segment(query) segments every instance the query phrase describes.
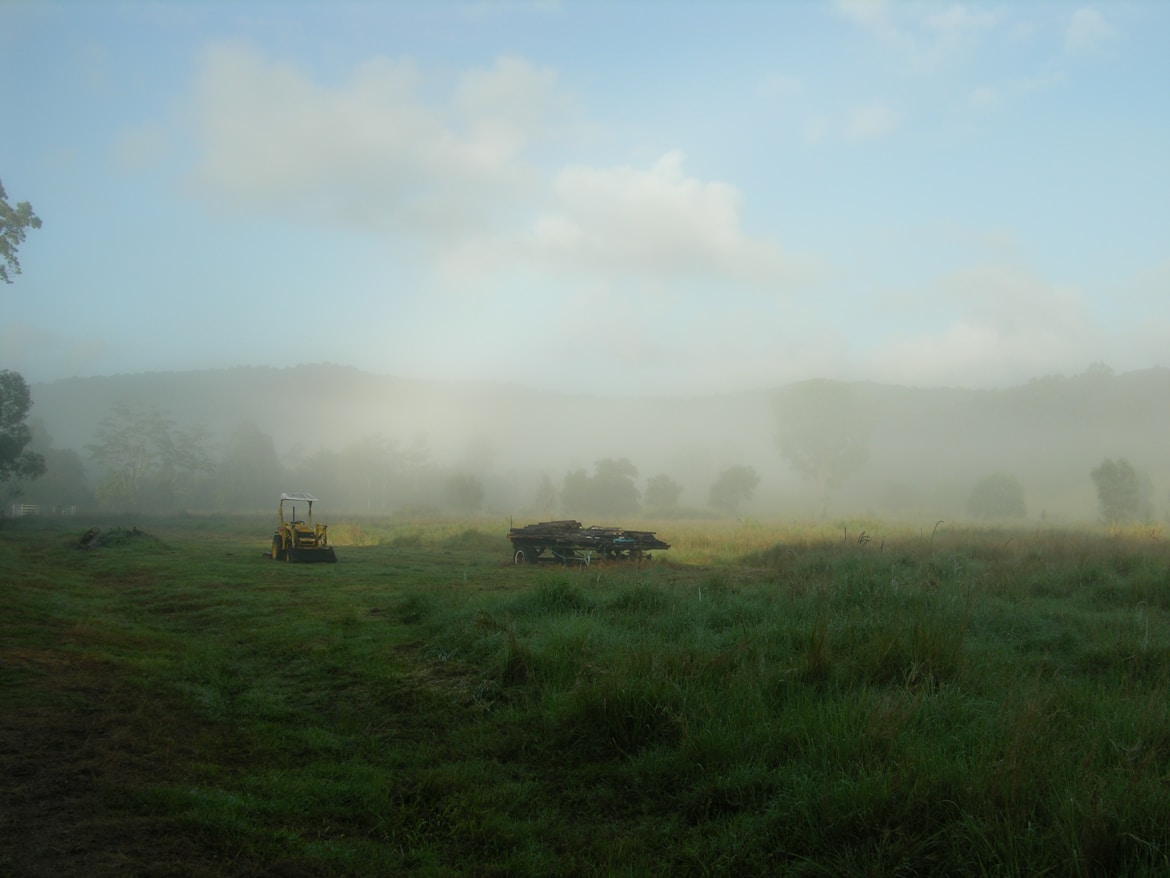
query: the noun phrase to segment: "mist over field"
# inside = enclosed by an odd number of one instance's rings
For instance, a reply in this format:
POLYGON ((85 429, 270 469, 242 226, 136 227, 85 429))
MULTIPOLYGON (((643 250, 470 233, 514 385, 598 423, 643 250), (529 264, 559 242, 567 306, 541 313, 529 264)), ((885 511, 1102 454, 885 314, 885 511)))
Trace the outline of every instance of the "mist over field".
POLYGON ((44 477, 2 482, 2 507, 151 512, 271 510, 280 491, 312 491, 335 513, 632 519, 793 516, 830 522, 849 517, 1079 523, 1164 520, 1170 500, 1169 264, 1164 234, 1170 223, 1167 3, 938 4, 892 0, 764 2, 132 3, 10 0, 0 5, 0 87, 11 137, 0 138, 0 268, 4 273, 0 372, 32 390, 29 425, 11 425, 26 477, 43 458, 44 477))
MULTIPOLYGON (((201 469, 163 499, 105 497, 105 507, 266 510, 281 491, 311 491, 333 513, 509 515, 590 519, 605 515, 622 517, 785 516, 830 520, 868 516, 918 520, 969 518, 1074 524, 1096 522, 1101 516, 1091 472, 1105 460, 1126 459, 1140 475, 1149 518, 1165 517, 1170 471, 1163 438, 1170 434, 1170 369, 1117 374, 1100 364, 1075 377, 1046 377, 1006 390, 919 389, 869 383, 803 382, 770 390, 688 397, 615 398, 534 390, 516 385, 403 380, 334 365, 308 365, 284 369, 250 368, 73 379, 35 385, 33 415, 54 448, 76 451, 91 490, 110 476, 93 447, 128 411, 160 417, 176 436, 190 436, 205 458, 201 469), (979 481, 998 474, 1019 487, 1024 507, 989 511, 970 508, 979 481), (711 490, 723 472, 735 468, 752 470, 759 481, 724 504, 711 490), (598 463, 623 464, 606 496, 573 494, 573 482, 599 481, 598 463), (663 477, 677 489, 663 501, 649 483, 663 477), (239 465, 227 464, 251 448, 239 465)), ((26 501, 38 499, 38 482, 22 485, 26 501)), ((104 505, 91 495, 90 508, 104 505)))

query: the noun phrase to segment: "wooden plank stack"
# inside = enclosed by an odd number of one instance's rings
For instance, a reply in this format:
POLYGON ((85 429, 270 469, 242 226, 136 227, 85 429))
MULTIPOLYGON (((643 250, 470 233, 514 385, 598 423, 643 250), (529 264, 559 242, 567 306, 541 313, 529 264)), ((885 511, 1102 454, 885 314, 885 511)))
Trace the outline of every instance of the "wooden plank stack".
POLYGON ((669 544, 657 538, 654 532, 622 529, 618 527, 596 526, 585 527, 577 520, 555 520, 511 528, 508 535, 513 545, 517 563, 531 563, 544 556, 546 560, 581 561, 587 563, 594 558, 611 560, 639 558, 647 551, 654 549, 670 549, 669 544))

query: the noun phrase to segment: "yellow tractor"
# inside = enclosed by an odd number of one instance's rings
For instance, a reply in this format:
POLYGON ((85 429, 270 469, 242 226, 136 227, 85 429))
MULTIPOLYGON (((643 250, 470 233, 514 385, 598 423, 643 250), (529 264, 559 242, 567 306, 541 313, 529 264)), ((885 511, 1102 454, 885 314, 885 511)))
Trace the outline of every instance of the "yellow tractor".
POLYGON ((328 544, 327 525, 314 523, 312 516, 312 506, 318 499, 308 493, 283 493, 280 498, 279 509, 280 523, 273 536, 271 554, 272 560, 306 563, 319 562, 336 563, 335 550, 328 544), (305 504, 305 521, 297 518, 297 503, 305 504), (289 503, 290 515, 286 518, 285 503, 289 503))

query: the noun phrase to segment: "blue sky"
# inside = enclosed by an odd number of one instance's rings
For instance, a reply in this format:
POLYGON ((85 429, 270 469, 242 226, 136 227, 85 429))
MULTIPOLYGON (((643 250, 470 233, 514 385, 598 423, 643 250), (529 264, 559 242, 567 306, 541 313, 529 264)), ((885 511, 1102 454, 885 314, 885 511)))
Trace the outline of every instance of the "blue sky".
POLYGON ((1120 372, 1170 363, 1170 3, 736 2, 120 3, 5 0, 0 6, 0 177, 12 202, 29 200, 44 223, 21 248, 22 275, 0 293, 0 361, 36 382, 76 376, 333 361, 381 374, 454 380, 491 380, 620 396, 727 392, 822 376, 925 386, 998 387, 1105 363, 1120 372))

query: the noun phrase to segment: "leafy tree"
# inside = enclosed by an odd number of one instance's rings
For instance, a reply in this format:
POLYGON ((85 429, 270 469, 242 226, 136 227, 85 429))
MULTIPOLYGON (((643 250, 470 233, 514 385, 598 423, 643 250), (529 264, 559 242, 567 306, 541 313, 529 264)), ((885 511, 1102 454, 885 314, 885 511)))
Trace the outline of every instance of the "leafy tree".
POLYGON ((661 474, 648 479, 645 494, 645 501, 647 506, 654 509, 666 510, 675 508, 678 504, 679 498, 683 490, 682 486, 668 475, 661 474))
POLYGON ((341 456, 337 451, 330 449, 320 449, 307 454, 299 447, 290 452, 286 475, 286 486, 281 491, 307 492, 321 498, 331 511, 347 507, 346 497, 342 497, 341 456))
POLYGON ((33 419, 29 421, 31 439, 27 447, 28 451, 38 454, 44 459, 44 473, 34 481, 15 478, 9 484, 12 496, 18 496, 25 502, 55 509, 77 506, 85 507, 92 503, 93 496, 88 484, 84 464, 75 450, 55 448, 42 420, 33 419))
POLYGON ((1121 523, 1147 519, 1151 516, 1150 499, 1151 491, 1149 485, 1127 459, 1121 458, 1116 460, 1106 459, 1090 473, 1096 488, 1100 513, 1103 520, 1110 523, 1121 523))
POLYGON ((28 202, 19 202, 14 207, 9 204, 2 182, 0 182, 0 279, 7 283, 12 283, 10 275, 20 274, 21 270, 17 255, 18 248, 25 240, 27 228, 40 229, 43 222, 36 215, 28 202))
POLYGON ((535 499, 537 508, 541 510, 544 515, 550 516, 557 503, 557 492, 554 484, 551 478, 547 473, 543 473, 537 487, 535 499))
POLYGON ((439 501, 439 485, 436 478, 436 469, 430 460, 429 438, 424 433, 416 433, 401 454, 402 476, 401 499, 405 500, 405 509, 412 510, 415 514, 426 515, 436 512, 433 505, 439 501))
POLYGON ((626 458, 620 459, 604 459, 596 461, 593 482, 594 511, 599 513, 628 514, 638 511, 641 495, 634 481, 638 474, 637 468, 626 458))
POLYGON ((0 372, 0 484, 16 477, 23 480, 34 479, 45 471, 45 463, 42 455, 28 448, 32 435, 26 419, 32 404, 30 391, 22 375, 14 371, 4 370, 0 372))
POLYGON ((200 429, 178 428, 168 416, 152 406, 120 402, 98 426, 94 441, 87 446, 91 460, 105 472, 96 489, 99 501, 108 507, 138 511, 170 509, 183 498, 189 498, 206 480, 210 467, 210 457, 206 449, 207 435, 200 429))
POLYGON ((457 512, 463 514, 471 514, 477 512, 482 506, 484 498, 484 490, 481 482, 475 475, 465 472, 456 472, 447 478, 444 488, 445 498, 449 506, 457 512))
POLYGON ((170 427, 157 410, 139 408, 123 402, 116 405, 113 413, 102 421, 97 428, 95 440, 87 446, 91 460, 105 471, 104 477, 97 487, 98 498, 104 505, 135 508, 146 491, 147 482, 159 464, 160 455, 156 436, 170 427))
POLYGON ((285 470, 278 456, 273 438, 253 423, 242 423, 236 427, 227 439, 216 467, 215 488, 217 504, 221 509, 239 511, 275 508, 280 492, 294 488, 284 487, 285 470))
POLYGON ((562 508, 569 514, 580 515, 584 513, 592 512, 592 482, 587 472, 583 467, 568 472, 564 478, 561 493, 562 508))
POLYGON ((324 473, 318 477, 324 480, 312 483, 318 486, 298 490, 317 492, 331 491, 330 508, 337 509, 344 508, 369 512, 389 512, 393 503, 403 492, 404 473, 406 468, 406 457, 397 440, 380 434, 374 434, 346 446, 336 458, 335 474, 336 482, 324 473))
POLYGON ((867 409, 849 386, 833 381, 818 380, 803 383, 787 389, 777 400, 776 411, 779 422, 778 443, 781 453, 793 469, 817 486, 820 494, 821 516, 826 516, 831 496, 867 459, 872 423, 867 409))
POLYGON ((209 435, 206 429, 200 426, 172 427, 163 447, 158 483, 157 500, 162 509, 172 508, 183 502, 198 504, 210 501, 210 479, 213 469, 212 459, 208 449, 209 435))
POLYGON ((1021 518, 1026 517, 1026 509, 1023 487, 1014 475, 1002 472, 985 476, 978 481, 974 487, 967 503, 967 513, 974 517, 986 519, 1021 518))
POLYGON ((627 458, 617 459, 603 459, 595 462, 594 476, 589 477, 584 469, 575 470, 566 475, 562 492, 562 505, 569 513, 579 516, 597 514, 628 514, 638 511, 640 494, 634 481, 638 473, 637 469, 627 458))
POLYGON ((744 465, 736 465, 723 470, 709 489, 709 501, 711 506, 730 514, 734 514, 741 503, 751 498, 761 479, 753 467, 744 465))

